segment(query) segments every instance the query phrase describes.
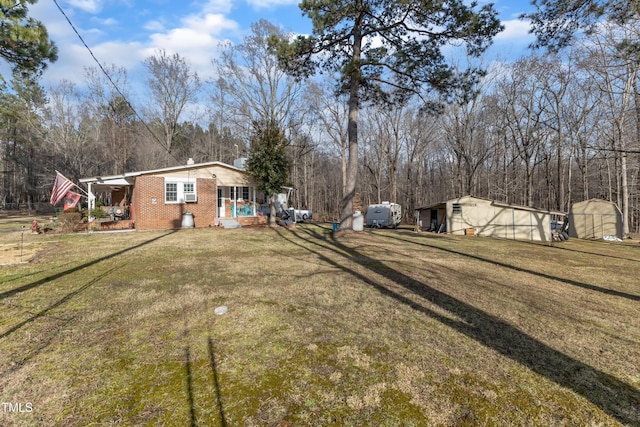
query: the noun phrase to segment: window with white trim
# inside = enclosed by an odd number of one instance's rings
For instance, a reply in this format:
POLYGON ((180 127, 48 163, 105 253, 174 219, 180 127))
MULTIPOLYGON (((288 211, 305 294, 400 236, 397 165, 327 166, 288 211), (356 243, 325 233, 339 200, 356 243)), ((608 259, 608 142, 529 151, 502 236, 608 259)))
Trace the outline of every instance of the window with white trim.
POLYGON ((189 179, 183 178, 175 178, 167 177, 165 180, 165 203, 185 203, 184 193, 196 193, 196 185, 193 178, 189 179))
POLYGON ((165 182, 165 202, 177 202, 178 200, 178 184, 174 182, 165 182))
POLYGON ((250 187, 234 186, 229 187, 230 200, 247 201, 251 200, 250 193, 250 187))

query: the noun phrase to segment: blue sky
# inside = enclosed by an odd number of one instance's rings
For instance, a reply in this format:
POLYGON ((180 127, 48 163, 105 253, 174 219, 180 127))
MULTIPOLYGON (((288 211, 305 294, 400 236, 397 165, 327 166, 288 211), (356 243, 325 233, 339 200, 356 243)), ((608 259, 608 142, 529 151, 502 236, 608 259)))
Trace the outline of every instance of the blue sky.
MULTIPOLYGON (((263 18, 294 32, 305 33, 310 32, 310 22, 301 13, 297 5, 300 0, 162 0, 56 0, 101 63, 125 67, 132 74, 143 72, 142 61, 160 49, 164 49, 170 54, 177 52, 188 60, 203 78, 212 77, 211 59, 215 57, 221 41, 239 42, 249 30, 251 23, 263 18)), ((59 60, 48 69, 44 76, 44 85, 55 84, 63 78, 80 83, 85 66, 97 66, 53 0, 41 0, 30 8, 30 15, 44 23, 59 49, 59 60)), ((527 0, 494 0, 494 4, 506 29, 495 39, 494 46, 486 57, 490 60, 515 58, 526 53, 526 47, 532 38, 528 33, 528 24, 519 20, 518 15, 532 8, 527 0)))

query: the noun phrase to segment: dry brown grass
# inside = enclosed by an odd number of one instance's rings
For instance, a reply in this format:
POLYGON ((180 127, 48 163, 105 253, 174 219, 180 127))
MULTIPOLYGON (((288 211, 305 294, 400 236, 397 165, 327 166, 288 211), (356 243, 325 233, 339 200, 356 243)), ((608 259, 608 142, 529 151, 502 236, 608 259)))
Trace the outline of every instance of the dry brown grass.
POLYGON ((532 243, 414 233, 405 230, 367 232, 333 238, 329 228, 307 225, 289 229, 191 230, 57 236, 31 236, 31 242, 50 246, 30 263, 0 269, 0 394, 3 402, 31 403, 33 412, 14 413, 0 412, 0 425, 199 425, 203 426, 448 425, 640 425, 640 248, 637 242, 618 244, 572 240, 551 247, 532 243), (214 315, 214 309, 222 304, 230 308, 226 315, 214 315))

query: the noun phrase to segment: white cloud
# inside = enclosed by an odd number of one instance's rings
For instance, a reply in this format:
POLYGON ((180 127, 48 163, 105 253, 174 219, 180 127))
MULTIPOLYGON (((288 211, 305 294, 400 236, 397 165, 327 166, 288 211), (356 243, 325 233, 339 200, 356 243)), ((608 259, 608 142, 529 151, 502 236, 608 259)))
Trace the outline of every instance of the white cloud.
POLYGON ((484 58, 493 61, 501 62, 514 60, 530 53, 528 46, 535 40, 535 36, 529 33, 530 27, 529 22, 516 19, 501 21, 506 29, 494 37, 494 42, 484 56, 484 58))
POLYGON ((118 21, 112 18, 108 18, 104 19, 96 19, 95 22, 102 26, 114 26, 118 24, 118 21))
MULTIPOLYGON (((94 55, 101 64, 115 65, 124 67, 133 75, 140 71, 142 62, 145 58, 156 53, 157 49, 164 49, 169 53, 178 53, 189 61, 193 68, 201 77, 206 78, 212 72, 211 59, 216 56, 219 43, 240 33, 239 23, 229 19, 222 13, 203 13, 193 14, 173 22, 173 27, 169 27, 165 21, 160 18, 146 22, 143 29, 152 32, 145 41, 140 39, 136 42, 122 42, 105 40, 107 27, 116 22, 108 18, 92 28, 81 28, 81 21, 74 22, 73 11, 65 10, 90 48, 94 55)), ((30 9, 30 14, 44 23, 59 50, 59 60, 49 66, 43 77, 45 81, 55 83, 65 78, 81 83, 80 77, 85 67, 96 67, 97 64, 64 17, 52 2, 38 2, 30 9)), ((210 0, 204 7, 208 10, 219 10, 230 9, 228 0, 210 0)), ((98 2, 92 3, 87 0, 84 5, 94 4, 97 8, 98 2)), ((75 5, 79 4, 80 0, 75 0, 75 5)))
POLYGON ((529 22, 517 19, 508 20, 502 21, 505 29, 495 37, 495 41, 523 42, 528 43, 533 40, 533 36, 529 34, 530 26, 529 22))
MULTIPOLYGON (((177 53, 187 61, 203 80, 213 77, 215 71, 210 61, 219 54, 219 46, 222 41, 241 38, 243 30, 238 23, 228 17, 234 2, 229 0, 210 0, 196 12, 192 11, 186 16, 176 16, 170 21, 161 15, 153 16, 149 15, 144 25, 135 28, 136 41, 126 40, 127 33, 113 33, 118 24, 126 25, 119 17, 117 22, 105 13, 104 20, 98 22, 100 15, 93 15, 91 24, 86 20, 80 20, 80 7, 85 11, 98 11, 102 6, 99 0, 72 0, 64 10, 90 48, 97 61, 104 65, 114 65, 125 68, 128 72, 132 98, 143 96, 146 73, 142 62, 149 56, 155 55, 158 49, 163 49, 170 54, 177 53)), ((83 87, 84 68, 89 67, 99 67, 95 60, 53 2, 41 2, 33 5, 30 9, 30 15, 44 23, 59 50, 59 60, 50 65, 43 76, 43 85, 57 85, 62 79, 70 80, 83 87)))
POLYGON ((237 22, 232 20, 227 19, 224 15, 218 14, 207 14, 204 18, 194 15, 186 18, 182 21, 186 26, 200 32, 214 34, 228 33, 230 31, 234 32, 238 31, 239 27, 237 22))
POLYGON ((256 8, 269 8, 281 6, 285 6, 298 5, 300 2, 300 0, 247 0, 248 4, 256 8))
POLYGON ((232 9, 233 2, 229 0, 208 0, 202 7, 202 12, 206 14, 229 14, 232 9))
POLYGON ((165 32, 159 32, 151 35, 149 44, 144 49, 144 57, 154 55, 158 49, 164 49, 168 54, 177 53, 188 60, 193 68, 203 78, 211 77, 212 72, 211 59, 215 56, 220 42, 240 30, 236 21, 228 20, 225 16, 218 14, 208 14, 203 17, 197 16, 190 16, 183 19, 182 26, 165 32))
POLYGON ((157 20, 153 20, 148 22, 142 27, 146 30, 156 32, 160 32, 165 30, 165 27, 163 23, 157 20))
MULTIPOLYGON (((142 59, 141 50, 143 47, 140 43, 132 42, 126 42, 122 43, 118 42, 106 42, 91 48, 92 51, 98 60, 103 64, 120 66, 130 70, 138 66, 142 59)), ((90 66, 97 66, 96 62, 92 62, 90 66)), ((85 48, 85 55, 89 55, 85 48)))
POLYGON ((76 8, 88 13, 94 14, 100 12, 102 9, 102 1, 98 0, 70 0, 69 3, 73 8, 76 8))

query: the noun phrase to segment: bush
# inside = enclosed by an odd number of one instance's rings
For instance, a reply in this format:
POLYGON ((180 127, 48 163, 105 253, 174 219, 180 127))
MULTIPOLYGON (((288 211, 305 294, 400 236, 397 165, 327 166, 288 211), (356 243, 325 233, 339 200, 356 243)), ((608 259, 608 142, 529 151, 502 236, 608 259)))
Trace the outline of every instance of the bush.
POLYGON ((89 216, 96 218, 102 218, 109 217, 109 214, 105 210, 100 208, 97 208, 89 211, 89 216))
POLYGON ((59 226, 60 231, 65 233, 74 231, 78 225, 82 223, 82 214, 77 211, 68 210, 63 212, 59 215, 60 228, 59 226))

